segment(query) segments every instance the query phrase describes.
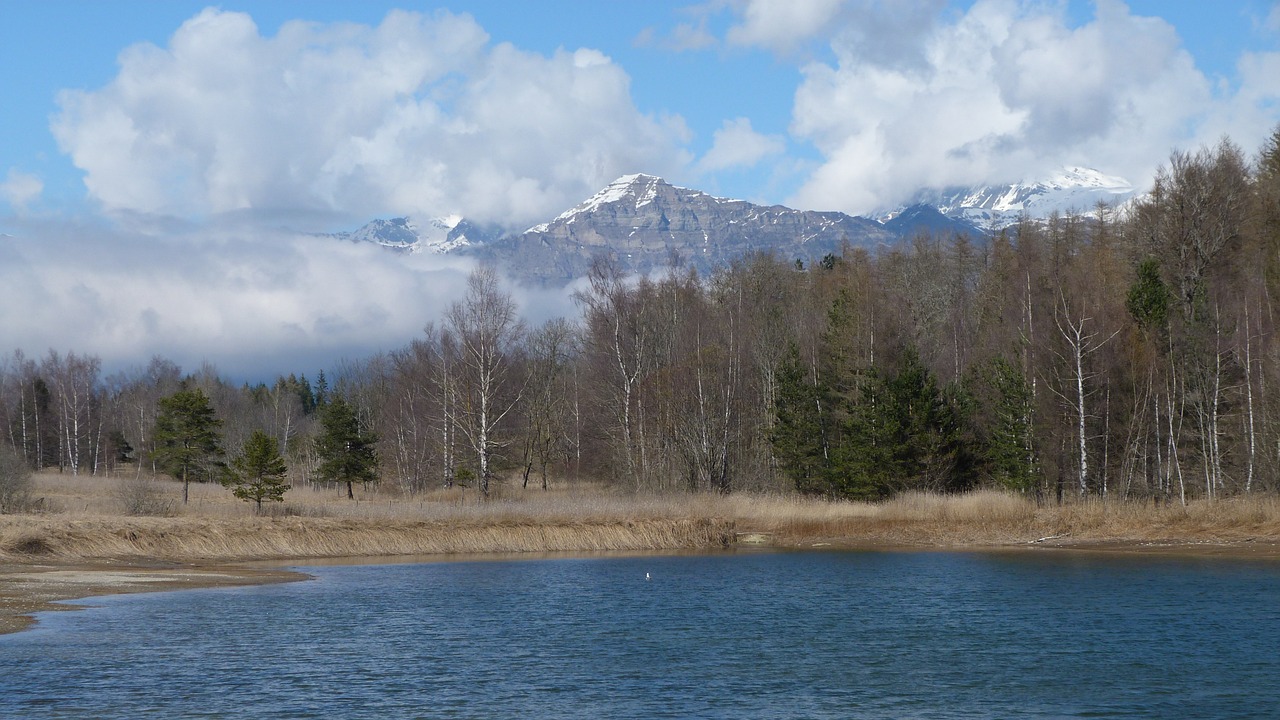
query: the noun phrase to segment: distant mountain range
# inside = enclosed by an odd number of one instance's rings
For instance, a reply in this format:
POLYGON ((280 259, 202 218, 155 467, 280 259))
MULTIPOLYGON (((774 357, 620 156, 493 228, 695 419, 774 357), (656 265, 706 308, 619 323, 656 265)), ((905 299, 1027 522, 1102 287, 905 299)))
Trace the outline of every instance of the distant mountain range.
POLYGON ((495 227, 482 227, 458 216, 420 220, 410 217, 376 220, 355 231, 335 235, 354 242, 371 242, 404 252, 457 253, 491 261, 522 282, 557 285, 586 275, 595 256, 610 256, 627 272, 643 273, 674 266, 695 268, 705 274, 753 251, 770 251, 782 258, 811 262, 849 246, 874 247, 893 244, 923 232, 983 238, 1028 216, 1041 219, 1055 212, 1089 212, 1100 200, 1117 204, 1133 196, 1133 189, 1124 180, 1081 168, 1069 168, 1049 180, 1021 184, 921 192, 911 204, 874 214, 874 218, 852 216, 838 212, 807 211, 715 197, 700 191, 674 186, 658 177, 641 174, 622 176, 584 202, 550 221, 510 235, 495 227))
POLYGON ((430 218, 424 221, 409 217, 375 220, 353 232, 336 234, 337 237, 355 242, 369 242, 400 251, 417 253, 424 252, 439 254, 460 251, 489 242, 501 236, 500 229, 484 229, 457 215, 444 218, 430 218))

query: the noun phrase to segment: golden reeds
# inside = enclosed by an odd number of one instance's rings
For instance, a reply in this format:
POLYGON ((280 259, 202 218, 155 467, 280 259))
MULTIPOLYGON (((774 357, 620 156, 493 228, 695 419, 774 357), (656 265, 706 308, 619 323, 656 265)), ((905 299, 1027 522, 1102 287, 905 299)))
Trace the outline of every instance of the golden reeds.
POLYGON ((633 522, 528 524, 317 518, 128 518, 96 517, 72 520, 24 517, 6 522, 0 529, 0 556, 57 561, 161 559, 176 561, 209 561, 442 554, 513 553, 536 551, 630 551, 722 547, 733 541, 730 524, 708 520, 650 520, 633 522))
POLYGON ((187 506, 163 502, 178 497, 178 484, 160 478, 151 489, 172 517, 128 517, 119 479, 37 474, 36 493, 43 500, 44 514, 0 516, 0 561, 125 559, 192 561, 551 551, 645 551, 723 547, 740 541, 790 547, 876 545, 948 547, 1054 544, 1245 543, 1280 546, 1280 499, 1264 496, 1157 506, 1117 500, 1089 500, 1042 507, 1026 496, 988 490, 953 496, 908 492, 884 503, 833 502, 791 495, 627 494, 604 486, 560 483, 551 492, 501 485, 490 500, 480 501, 474 489, 457 488, 413 495, 370 488, 352 502, 337 488, 295 488, 266 517, 254 517, 250 505, 236 500, 221 486, 193 484, 187 506))

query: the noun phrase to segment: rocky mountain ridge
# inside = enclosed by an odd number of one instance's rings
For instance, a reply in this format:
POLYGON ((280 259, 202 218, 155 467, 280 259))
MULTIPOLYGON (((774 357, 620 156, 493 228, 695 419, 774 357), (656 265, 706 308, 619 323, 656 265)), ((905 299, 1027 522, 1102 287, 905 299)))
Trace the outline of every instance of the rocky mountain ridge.
POLYGON ((540 284, 561 284, 586 275, 597 256, 609 257, 627 272, 641 274, 673 267, 691 267, 706 275, 754 251, 768 251, 784 259, 811 262, 849 246, 870 248, 891 245, 921 233, 985 237, 1026 217, 1043 218, 1054 212, 1089 211, 1101 200, 1117 204, 1133 196, 1133 188, 1124 180, 1081 168, 1069 168, 1049 180, 1003 186, 986 186, 919 193, 914 203, 877 214, 875 219, 834 212, 802 210, 716 197, 700 191, 676 186, 650 174, 623 175, 583 202, 549 221, 512 235, 479 226, 459 216, 424 220, 408 217, 373 221, 353 232, 336 235, 354 242, 372 242, 406 253, 459 253, 493 262, 518 280, 540 284))
POLYGON ((743 201, 715 197, 700 191, 677 187, 656 176, 639 174, 621 177, 590 198, 551 221, 480 247, 475 254, 515 268, 523 275, 555 281, 568 280, 585 275, 595 257, 606 254, 630 272, 645 273, 672 266, 692 267, 705 274, 753 251, 770 251, 789 259, 813 260, 840 250, 845 243, 864 247, 895 242, 896 237, 875 221, 834 212, 802 211, 780 206, 763 206, 743 201))

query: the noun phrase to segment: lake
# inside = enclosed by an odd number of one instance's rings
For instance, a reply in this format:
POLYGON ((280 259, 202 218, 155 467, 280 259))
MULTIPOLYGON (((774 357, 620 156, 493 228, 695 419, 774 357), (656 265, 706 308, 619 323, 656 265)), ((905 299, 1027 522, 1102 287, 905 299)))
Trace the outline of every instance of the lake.
POLYGON ((1274 718, 1280 715, 1280 562, 1123 556, 1048 551, 1000 553, 884 552, 747 552, 690 556, 566 558, 303 568, 316 579, 297 583, 96 598, 85 612, 41 613, 36 629, 0 638, 0 718, 1132 718, 1274 718))

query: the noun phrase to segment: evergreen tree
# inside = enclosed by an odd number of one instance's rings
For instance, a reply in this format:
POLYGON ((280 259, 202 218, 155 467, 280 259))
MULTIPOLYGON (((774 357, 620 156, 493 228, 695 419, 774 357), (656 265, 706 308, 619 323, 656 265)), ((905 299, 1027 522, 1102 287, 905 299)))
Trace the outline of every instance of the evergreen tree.
POLYGON ((774 454, 784 473, 793 480, 797 490, 804 493, 828 494, 832 491, 824 449, 822 418, 820 414, 820 390, 810 381, 796 344, 792 341, 777 371, 776 377, 775 422, 771 439, 774 454))
POLYGON ((314 384, 314 389, 312 393, 313 409, 319 409, 325 405, 329 399, 329 388, 327 379, 323 369, 318 374, 317 378, 314 384))
POLYGON ((1148 258, 1139 265, 1135 282, 1129 289, 1126 301, 1126 308, 1135 321, 1143 330, 1160 332, 1167 328, 1168 314, 1171 296, 1167 286, 1161 277, 1159 262, 1153 258, 1148 258))
POLYGON ((291 373, 287 378, 280 378, 277 382, 277 386, 296 395, 299 399, 304 416, 308 415, 316 410, 317 403, 311 385, 304 374, 298 377, 291 373))
POLYGON ((986 379, 994 393, 986 451, 992 478, 1004 488, 1024 492, 1034 489, 1040 475, 1039 459, 1034 444, 1032 417, 1034 408, 1031 387, 1022 371, 1001 357, 990 363, 986 379))
POLYGON ((832 447, 832 482, 839 495, 850 499, 871 500, 879 499, 887 495, 897 476, 893 458, 901 418, 887 407, 889 388, 885 381, 873 367, 864 374, 858 399, 846 400, 847 413, 840 425, 839 439, 832 447))
POLYGON ((291 488, 285 481, 287 466, 280 454, 277 439, 256 429, 245 443, 240 454, 232 460, 230 470, 221 482, 226 486, 232 488, 234 496, 247 502, 252 501, 256 503, 255 513, 261 514, 263 500, 282 503, 284 492, 291 488))
POLYGON ((935 377, 923 364, 914 349, 904 351, 899 370, 895 375, 881 379, 876 373, 870 373, 864 386, 862 402, 851 411, 836 459, 838 485, 842 495, 858 499, 878 499, 904 489, 951 491, 964 489, 972 482, 973 462, 970 444, 964 433, 968 402, 967 395, 957 388, 944 393, 938 387, 935 377))
POLYGON ((341 397, 334 397, 325 404, 320 412, 321 432, 316 441, 316 450, 321 463, 317 471, 319 476, 325 481, 346 483, 349 499, 354 499, 353 482, 368 483, 377 481, 378 460, 375 449, 376 435, 363 427, 353 407, 341 397))
POLYGON ((156 447, 153 453, 154 460, 161 469, 183 481, 183 503, 187 504, 189 497, 189 484, 191 476, 206 472, 217 464, 217 459, 222 453, 220 429, 222 425, 203 390, 182 390, 159 400, 159 409, 154 436, 156 447))

